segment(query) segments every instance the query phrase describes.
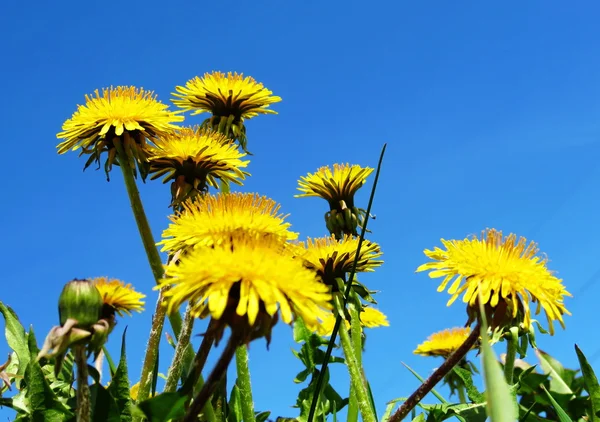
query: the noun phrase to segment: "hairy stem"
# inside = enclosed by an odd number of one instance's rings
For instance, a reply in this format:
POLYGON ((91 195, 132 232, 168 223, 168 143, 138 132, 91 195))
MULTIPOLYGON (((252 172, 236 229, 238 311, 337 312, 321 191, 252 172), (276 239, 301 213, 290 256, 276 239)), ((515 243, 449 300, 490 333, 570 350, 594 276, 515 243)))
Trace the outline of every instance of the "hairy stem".
POLYGON ((254 406, 248 362, 248 351, 246 345, 238 347, 235 354, 236 358, 237 378, 237 385, 240 391, 241 403, 243 418, 243 422, 255 422, 254 406))
MULTIPOLYGON (((164 273, 163 265, 144 209, 134 176, 133 170, 130 165, 130 161, 123 148, 122 141, 118 136, 113 139, 119 160, 119 167, 121 168, 130 203, 138 229, 156 284, 160 284, 164 273)), ((146 350, 146 355, 140 380, 148 380, 150 372, 154 369, 152 365, 146 365, 146 361, 154 363, 155 359, 151 358, 157 354, 165 318, 164 313, 161 317, 158 307, 153 319, 150 338, 148 344, 153 346, 146 350), (154 339, 151 337, 158 335, 154 339)), ((182 319, 180 314, 177 312, 168 316, 175 336, 178 337, 181 331, 182 319)), ((146 387, 140 382, 140 389, 137 400, 142 401, 148 398, 149 390, 149 382, 146 387)), ((194 353, 191 345, 186 352, 185 359, 186 364, 191 363, 194 353)))
POLYGON ((390 418, 387 422, 401 422, 435 386, 441 380, 462 360, 471 349, 476 342, 480 335, 480 326, 478 324, 461 346, 451 355, 444 362, 435 372, 420 385, 417 389, 390 418))
POLYGON ((220 358, 202 388, 196 396, 190 406, 182 422, 197 422, 198 416, 206 404, 209 402, 210 398, 218 386, 221 379, 227 371, 229 365, 235 354, 237 348, 242 343, 239 336, 234 333, 233 332, 220 358))
POLYGON ((85 346, 79 345, 74 348, 74 357, 77 368, 77 403, 76 418, 77 422, 90 422, 92 415, 90 391, 88 383, 88 372, 86 352, 85 346))
POLYGON ((185 352, 190 342, 190 338, 194 323, 194 319, 191 311, 192 309, 188 304, 184 318, 181 332, 179 336, 173 359, 168 371, 167 378, 164 389, 164 392, 174 392, 182 373, 185 354, 185 352))
POLYGON ((511 327, 506 338, 507 348, 507 352, 505 357, 504 372, 505 377, 508 384, 512 386, 513 380, 514 364, 515 362, 518 344, 518 327, 511 327))
MULTIPOLYGON (((354 304, 352 303, 349 308, 349 312, 351 317, 351 337, 354 353, 360 368, 362 365, 362 331, 359 314, 360 312, 354 304)), ((350 391, 350 396, 347 420, 349 422, 358 422, 358 400, 354 386, 351 382, 350 391)))
MULTIPOLYGON (((376 417, 371 405, 367 388, 362 375, 362 369, 358 361, 354 351, 354 346, 347 330, 344 327, 339 331, 341 344, 346 358, 346 364, 351 381, 351 385, 356 399, 357 406, 361 413, 363 422, 376 422, 376 417)), ((336 306, 339 313, 343 314, 343 303, 338 294, 336 300, 336 306)))
POLYGON ((459 401, 461 404, 466 404, 467 402, 465 391, 465 388, 463 384, 459 384, 457 388, 458 393, 459 401))

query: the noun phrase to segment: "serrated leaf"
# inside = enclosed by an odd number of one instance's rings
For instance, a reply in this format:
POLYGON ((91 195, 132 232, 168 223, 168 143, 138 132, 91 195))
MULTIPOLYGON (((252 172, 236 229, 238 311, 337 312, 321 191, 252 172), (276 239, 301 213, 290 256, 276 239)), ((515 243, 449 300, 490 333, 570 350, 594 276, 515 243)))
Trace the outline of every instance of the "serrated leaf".
POLYGON ((90 388, 92 398, 93 414, 92 422, 118 422, 122 420, 121 413, 119 408, 115 400, 111 395, 108 390, 104 388, 101 384, 93 384, 90 388))
POLYGON ((592 367, 579 347, 575 344, 575 348, 584 380, 586 390, 589 396, 591 408, 591 421, 596 422, 600 421, 600 385, 592 367))
POLYGON ((228 405, 228 415, 227 422, 243 422, 243 412, 241 404, 241 397, 240 392, 238 387, 234 384, 233 388, 232 388, 228 405))
POLYGON ((161 394, 138 404, 137 406, 144 414, 148 418, 149 422, 167 422, 173 419, 182 418, 185 414, 185 404, 187 400, 187 397, 177 392, 170 392, 161 394))
POLYGON ((5 320, 5 335, 9 348, 13 350, 18 360, 18 364, 17 375, 21 376, 24 375, 29 363, 31 355, 28 348, 26 333, 15 312, 9 307, 0 301, 0 310, 5 320))
POLYGON ((453 369, 456 374, 460 377, 465 387, 468 396, 471 401, 475 403, 485 403, 485 397, 476 387, 473 382, 472 374, 469 370, 455 366, 453 369))
POLYGON ((58 398, 51 388, 38 362, 32 358, 29 363, 25 372, 25 384, 26 382, 25 396, 29 403, 28 410, 33 414, 34 420, 37 420, 35 415, 42 415, 48 413, 48 417, 52 417, 55 420, 65 420, 73 416, 70 411, 58 398), (64 419, 57 419, 60 412, 64 415, 64 419))
POLYGON ((564 374, 565 369, 559 362, 548 354, 539 349, 535 351, 540 363, 543 371, 549 374, 551 378, 550 383, 550 390, 560 394, 573 394, 573 392, 561 375, 564 374))
POLYGON ((566 412, 564 410, 558 403, 546 388, 542 385, 541 387, 542 389, 545 393, 555 410, 559 420, 559 422, 573 422, 566 412))
POLYGON ((120 360, 117 368, 109 386, 108 391, 114 399, 121 416, 120 418, 121 422, 128 422, 132 420, 131 410, 130 383, 128 376, 128 371, 126 355, 126 341, 125 343, 127 328, 125 328, 122 336, 122 340, 120 360))
POLYGON ((27 335, 28 350, 29 350, 31 356, 37 356, 37 355, 40 351, 40 350, 37 344, 37 340, 33 329, 33 326, 30 325, 28 334, 27 335))

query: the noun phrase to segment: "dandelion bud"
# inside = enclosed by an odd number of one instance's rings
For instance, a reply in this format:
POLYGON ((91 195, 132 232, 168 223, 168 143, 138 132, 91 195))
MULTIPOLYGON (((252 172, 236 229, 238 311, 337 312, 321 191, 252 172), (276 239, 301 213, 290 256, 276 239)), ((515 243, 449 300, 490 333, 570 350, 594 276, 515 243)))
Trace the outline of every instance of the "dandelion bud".
POLYGON ((101 317, 103 302, 101 295, 93 283, 88 280, 81 280, 75 279, 65 285, 59 299, 59 314, 61 327, 65 324, 68 319, 77 320, 77 328, 87 329, 91 328, 101 317))

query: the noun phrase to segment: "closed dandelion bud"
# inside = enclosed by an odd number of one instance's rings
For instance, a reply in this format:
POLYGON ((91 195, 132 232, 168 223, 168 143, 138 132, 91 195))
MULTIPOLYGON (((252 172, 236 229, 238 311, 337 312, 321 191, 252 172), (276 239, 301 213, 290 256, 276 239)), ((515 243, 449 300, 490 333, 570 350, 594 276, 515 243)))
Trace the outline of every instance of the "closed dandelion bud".
POLYGON ((102 297, 93 283, 88 280, 80 280, 76 279, 67 283, 64 287, 59 299, 59 315, 61 327, 69 318, 77 321, 76 327, 84 329, 89 329, 100 319, 103 305, 102 297))

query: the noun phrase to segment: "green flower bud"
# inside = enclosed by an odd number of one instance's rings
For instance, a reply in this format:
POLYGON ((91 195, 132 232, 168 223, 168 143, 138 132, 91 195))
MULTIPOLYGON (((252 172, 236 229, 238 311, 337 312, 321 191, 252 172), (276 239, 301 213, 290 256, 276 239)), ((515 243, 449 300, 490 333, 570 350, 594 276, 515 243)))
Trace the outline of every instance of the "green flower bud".
POLYGON ((90 329, 101 317, 103 302, 101 295, 93 283, 88 280, 81 280, 75 279, 65 284, 59 299, 59 315, 61 327, 65 324, 68 319, 73 319, 77 321, 76 327, 84 329, 90 329))

